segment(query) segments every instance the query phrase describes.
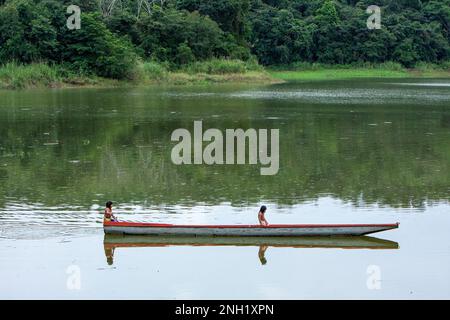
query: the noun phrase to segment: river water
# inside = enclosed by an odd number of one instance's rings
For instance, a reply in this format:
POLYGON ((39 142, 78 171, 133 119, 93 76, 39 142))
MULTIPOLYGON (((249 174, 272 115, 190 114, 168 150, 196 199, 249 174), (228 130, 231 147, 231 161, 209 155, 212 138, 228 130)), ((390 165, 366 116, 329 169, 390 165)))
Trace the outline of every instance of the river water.
POLYGON ((437 79, 406 80, 368 79, 348 81, 297 82, 265 86, 245 85, 88 89, 56 89, 17 91, 0 91, 0 298, 80 299, 85 298, 190 299, 333 299, 450 298, 450 81, 437 79), (337 238, 233 240, 228 239, 105 237, 102 228, 102 211, 106 200, 113 200, 115 213, 121 220, 195 224, 256 224, 258 207, 264 203, 268 208, 266 216, 270 223, 383 223, 400 222, 400 228, 364 238, 341 239, 337 238), (260 175, 261 165, 176 165, 171 161, 172 131, 183 127, 193 132, 194 121, 202 121, 203 129, 279 129, 279 172, 274 175, 260 175))

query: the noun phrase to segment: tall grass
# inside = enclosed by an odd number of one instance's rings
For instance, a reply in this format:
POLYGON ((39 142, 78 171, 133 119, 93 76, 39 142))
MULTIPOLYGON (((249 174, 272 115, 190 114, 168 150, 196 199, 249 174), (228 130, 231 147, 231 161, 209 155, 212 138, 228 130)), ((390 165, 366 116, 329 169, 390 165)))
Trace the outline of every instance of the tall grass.
POLYGON ((365 69, 397 71, 405 70, 401 64, 390 61, 386 61, 388 62, 380 63, 361 62, 350 64, 328 64, 313 62, 315 63, 307 62, 296 62, 292 64, 283 66, 276 66, 269 68, 273 70, 294 71, 313 71, 335 69, 333 70, 350 69, 365 69))
MULTIPOLYGON (((359 69, 372 70, 400 71, 404 71, 408 69, 399 63, 391 61, 387 61, 382 63, 362 62, 358 62, 350 64, 328 64, 313 62, 315 63, 307 62, 297 62, 287 65, 271 66, 269 69, 273 71, 305 71, 336 70, 341 70, 350 69, 355 70, 359 69)), ((411 70, 427 72, 436 71, 444 71, 450 69, 450 61, 444 61, 438 64, 426 62, 418 62, 411 70)))
POLYGON ((419 63, 412 69, 407 69, 395 62, 387 62, 379 64, 367 63, 360 63, 348 65, 331 65, 316 63, 300 62, 287 66, 270 67, 270 74, 254 59, 245 61, 234 59, 217 59, 195 62, 187 65, 174 67, 167 62, 145 61, 147 62, 138 61, 131 76, 131 81, 116 81, 99 77, 95 74, 72 70, 69 65, 51 65, 40 62, 24 65, 13 61, 0 66, 0 89, 21 89, 39 87, 100 85, 101 86, 114 86, 126 84, 147 84, 156 83, 179 84, 203 83, 238 82, 270 82, 297 80, 345 79, 352 78, 379 77, 450 77, 450 60, 439 64, 419 63))
POLYGON ((128 81, 117 82, 99 77, 95 74, 72 70, 69 65, 51 65, 43 63, 34 63, 26 65, 13 62, 0 66, 0 88, 15 89, 21 89, 39 87, 101 85, 117 85, 129 83, 134 84, 165 83, 179 84, 219 82, 270 81, 271 79, 261 66, 254 60, 243 61, 239 60, 216 59, 206 61, 198 62, 183 66, 179 66, 175 68, 166 62, 146 61, 147 62, 138 61, 134 68, 128 81))
POLYGON ((185 72, 191 74, 196 74, 200 73, 214 75, 237 74, 241 74, 245 73, 249 71, 263 71, 263 69, 258 63, 256 59, 251 59, 247 61, 244 61, 236 59, 223 59, 215 58, 210 60, 193 62, 193 63, 181 67, 179 71, 185 72))
POLYGON ((442 62, 441 65, 444 70, 446 70, 450 71, 450 60, 448 61, 442 62))
POLYGON ((50 66, 44 63, 34 63, 26 65, 19 64, 14 62, 10 62, 0 66, 0 88, 20 89, 34 87, 47 87, 52 86, 60 81, 60 79, 58 67, 54 66, 50 66))
POLYGON ((430 63, 426 62, 420 62, 416 64, 415 69, 422 72, 430 72, 438 70, 450 70, 450 61, 446 61, 439 64, 430 63))
POLYGON ((135 69, 134 73, 133 80, 137 82, 155 81, 159 82, 182 83, 199 82, 199 79, 204 79, 201 81, 219 81, 219 78, 206 78, 203 76, 226 76, 237 75, 241 75, 253 71, 262 73, 265 69, 257 63, 256 59, 245 61, 234 59, 220 59, 216 58, 210 60, 194 62, 186 65, 177 66, 164 62, 151 61, 139 62, 135 69))
POLYGON ((144 74, 144 79, 146 78, 152 80, 162 80, 166 78, 167 77, 168 69, 167 65, 165 64, 154 61, 149 61, 142 63, 142 70, 144 74))

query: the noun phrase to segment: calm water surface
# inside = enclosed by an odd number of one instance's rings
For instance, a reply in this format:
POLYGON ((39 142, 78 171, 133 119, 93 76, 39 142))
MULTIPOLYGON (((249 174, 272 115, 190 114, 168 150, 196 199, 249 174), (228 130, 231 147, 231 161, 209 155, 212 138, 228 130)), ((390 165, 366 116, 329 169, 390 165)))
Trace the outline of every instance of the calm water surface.
POLYGON ((370 80, 299 83, 264 86, 210 86, 108 89, 73 89, 0 91, 0 298, 127 298, 172 299, 195 298, 265 298, 269 299, 350 298, 386 299, 393 298, 450 298, 450 80, 387 80, 370 80), (318 238, 288 241, 281 239, 241 240, 181 238, 105 237, 101 226, 102 206, 110 199, 116 203, 115 212, 123 220, 175 223, 242 224, 256 223, 258 205, 268 205, 267 219, 272 223, 374 223, 401 222, 400 229, 378 234, 373 238, 338 239, 318 238), (276 176, 260 176, 260 165, 210 166, 204 165, 178 166, 171 163, 171 132, 179 127, 193 130, 194 120, 202 120, 204 129, 265 128, 280 129, 280 170, 276 176))

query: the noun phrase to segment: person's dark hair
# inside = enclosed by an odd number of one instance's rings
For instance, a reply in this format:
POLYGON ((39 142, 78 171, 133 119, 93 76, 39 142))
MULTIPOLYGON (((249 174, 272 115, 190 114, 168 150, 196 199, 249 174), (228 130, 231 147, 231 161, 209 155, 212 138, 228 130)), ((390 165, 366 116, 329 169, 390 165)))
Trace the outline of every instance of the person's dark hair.
POLYGON ((106 207, 111 209, 111 207, 113 204, 113 202, 109 201, 107 202, 106 203, 106 207))
POLYGON ((267 207, 263 205, 262 205, 260 209, 260 212, 265 213, 265 212, 267 209, 267 207))

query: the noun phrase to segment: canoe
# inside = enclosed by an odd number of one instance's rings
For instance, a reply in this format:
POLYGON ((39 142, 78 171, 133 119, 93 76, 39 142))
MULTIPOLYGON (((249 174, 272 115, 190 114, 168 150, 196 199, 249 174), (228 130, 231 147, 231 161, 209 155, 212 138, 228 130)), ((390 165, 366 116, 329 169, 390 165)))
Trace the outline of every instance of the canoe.
POLYGON ((263 246, 293 248, 330 248, 353 249, 398 249, 399 246, 397 242, 365 236, 313 237, 241 237, 222 237, 218 236, 210 237, 184 236, 152 236, 124 235, 106 234, 104 238, 104 244, 105 248, 123 248, 146 247, 188 246, 202 247, 207 246, 263 246))
POLYGON ((369 234, 398 228, 400 223, 390 224, 283 224, 273 224, 268 226, 252 225, 182 225, 121 221, 119 222, 104 222, 104 233, 110 234, 149 235, 167 235, 190 236, 228 236, 265 237, 281 237, 326 236, 361 236, 369 234))

